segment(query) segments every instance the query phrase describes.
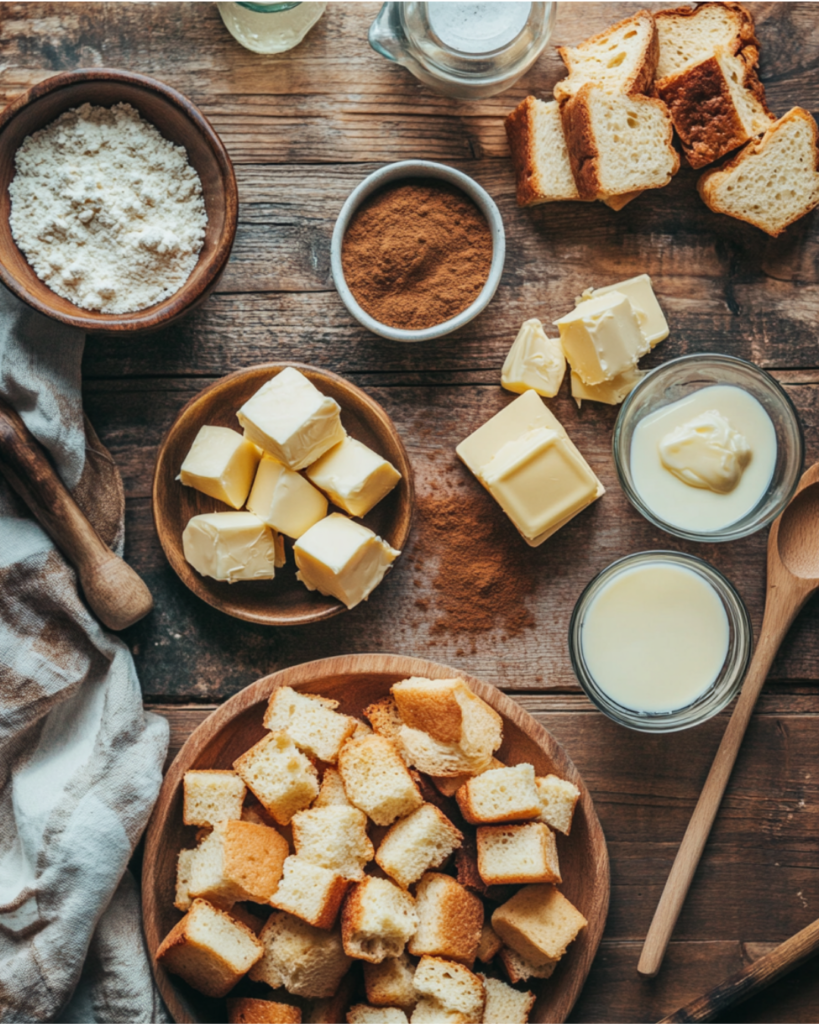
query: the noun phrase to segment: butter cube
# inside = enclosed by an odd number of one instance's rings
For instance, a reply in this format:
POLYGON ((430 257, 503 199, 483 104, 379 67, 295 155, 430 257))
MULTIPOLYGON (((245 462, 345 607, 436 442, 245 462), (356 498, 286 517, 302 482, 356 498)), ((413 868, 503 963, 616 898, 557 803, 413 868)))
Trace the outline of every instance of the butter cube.
POLYGON ((596 385, 586 385, 573 369, 571 373, 571 394, 580 409, 583 399, 613 405, 621 404, 635 386, 646 376, 647 371, 643 371, 633 367, 609 381, 596 385))
POLYGON ((522 394, 457 446, 457 455, 496 499, 530 546, 538 546, 606 491, 569 438, 564 428, 534 391, 530 390, 522 394))
POLYGON ((669 335, 669 328, 664 314, 655 295, 649 275, 643 274, 615 284, 591 290, 590 294, 593 299, 615 291, 627 296, 637 318, 641 331, 652 349, 669 335))
POLYGON ((558 393, 565 373, 566 361, 560 339, 547 337, 539 319, 531 319, 524 322, 507 356, 502 369, 501 385, 508 390, 519 394, 530 388, 543 397, 553 397, 558 393))
POLYGON ((262 453, 257 447, 233 429, 216 426, 203 426, 199 431, 181 467, 178 478, 184 485, 192 487, 236 509, 241 509, 245 503, 262 453))
POLYGON ((309 590, 317 590, 327 596, 334 596, 350 609, 365 600, 380 582, 400 553, 385 542, 371 530, 338 513, 334 513, 322 520, 305 533, 294 546, 295 561, 298 568, 297 576, 309 590))
POLYGON ((326 451, 344 438, 345 432, 340 420, 340 406, 331 398, 322 394, 303 374, 291 367, 287 367, 255 393, 238 411, 237 416, 247 438, 292 470, 299 470, 312 463, 326 451))
POLYGON ((612 379, 637 364, 638 359, 649 350, 649 344, 643 335, 629 299, 620 292, 614 291, 582 302, 571 313, 553 322, 559 327, 561 342, 566 356, 573 369, 586 384, 593 385, 612 379))
POLYGON ((268 455, 264 455, 260 463, 247 504, 248 509, 273 529, 294 539, 298 538, 317 522, 327 515, 328 503, 325 497, 303 477, 268 455))
POLYGON ((183 533, 183 550, 186 559, 201 575, 232 583, 241 580, 274 579, 275 569, 284 565, 285 558, 282 538, 277 535, 255 515, 249 512, 238 511, 195 515, 188 523, 183 533))
POLYGON ((401 474, 385 459, 359 441, 347 436, 308 468, 305 473, 313 483, 328 495, 335 505, 354 516, 364 516, 393 489, 401 478, 401 474))

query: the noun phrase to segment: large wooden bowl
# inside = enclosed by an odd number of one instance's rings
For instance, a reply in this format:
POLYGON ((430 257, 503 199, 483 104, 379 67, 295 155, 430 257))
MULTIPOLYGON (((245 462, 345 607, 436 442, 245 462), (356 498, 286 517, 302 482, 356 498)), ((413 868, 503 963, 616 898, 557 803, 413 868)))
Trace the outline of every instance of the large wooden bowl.
POLYGON ((67 72, 44 80, 13 100, 0 114, 0 279, 13 293, 41 313, 89 332, 151 331, 166 326, 199 305, 213 289, 228 262, 236 231, 238 208, 238 193, 231 161, 217 133, 196 106, 171 87, 149 77, 120 70, 95 68, 67 72), (84 309, 57 294, 38 278, 13 240, 9 223, 10 201, 8 186, 15 173, 15 152, 26 137, 52 123, 61 113, 85 103, 109 107, 121 102, 129 103, 168 140, 185 148, 188 160, 200 176, 208 221, 203 247, 196 265, 188 279, 174 295, 144 310, 117 315, 84 309))
MULTIPOLYGON (((225 504, 175 480, 197 433, 202 425, 217 425, 240 429, 235 412, 265 383, 289 365, 298 369, 323 393, 335 399, 342 408, 341 419, 347 432, 389 460, 403 476, 399 484, 360 521, 398 550, 403 550, 410 532, 414 500, 413 475, 407 452, 392 422, 382 407, 357 387, 333 373, 297 363, 270 363, 235 372, 207 387, 184 407, 161 444, 155 469, 153 487, 153 515, 159 539, 171 566, 189 589, 208 604, 234 617, 265 625, 284 626, 304 624, 332 617, 346 610, 341 601, 308 590, 296 577, 292 543, 286 539, 287 561, 274 580, 227 583, 200 576, 185 559, 182 547, 182 533, 190 518, 201 513, 229 510, 225 504)), ((378 588, 368 600, 378 601, 378 588)), ((400 571, 400 557, 391 571, 400 571)))
MULTIPOLYGON (((504 741, 498 755, 507 765, 530 761, 539 775, 552 772, 572 781, 582 789, 570 837, 557 836, 564 891, 589 921, 548 981, 531 983, 539 995, 529 1020, 536 1023, 565 1021, 582 989, 603 934, 609 902, 609 863, 605 839, 591 798, 579 774, 561 745, 526 712, 495 688, 440 664, 400 656, 380 654, 330 658, 287 669, 260 679, 227 701, 195 730, 170 766, 148 827, 142 877, 142 895, 145 935, 152 960, 160 942, 182 915, 173 906, 178 851, 194 846, 195 828, 182 825, 182 778, 188 769, 230 768, 236 758, 265 734, 262 724, 263 711, 273 690, 283 685, 337 699, 344 713, 359 715, 368 704, 388 695, 390 686, 406 677, 450 678, 461 674, 477 694, 498 711, 504 719, 504 741)), ((176 1022, 209 1022, 226 1020, 224 1001, 204 997, 156 964, 153 969, 163 997, 176 1022)))

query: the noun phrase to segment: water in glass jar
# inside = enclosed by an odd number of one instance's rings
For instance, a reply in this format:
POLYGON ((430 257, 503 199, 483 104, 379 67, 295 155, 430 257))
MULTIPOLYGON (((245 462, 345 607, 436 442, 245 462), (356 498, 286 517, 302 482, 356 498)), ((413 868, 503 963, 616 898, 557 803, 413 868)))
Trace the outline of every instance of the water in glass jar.
POLYGON ((527 22, 532 3, 507 0, 507 2, 429 2, 427 8, 430 26, 444 45, 464 53, 476 54, 487 53, 505 46, 517 37, 527 22))

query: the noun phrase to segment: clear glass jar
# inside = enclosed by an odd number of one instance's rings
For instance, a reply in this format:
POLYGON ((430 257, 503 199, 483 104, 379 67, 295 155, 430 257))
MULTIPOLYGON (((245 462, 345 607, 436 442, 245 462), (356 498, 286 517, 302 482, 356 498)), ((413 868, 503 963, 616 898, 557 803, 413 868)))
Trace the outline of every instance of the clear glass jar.
POLYGON ((223 21, 229 32, 242 46, 257 53, 272 54, 287 51, 298 45, 321 17, 328 5, 324 2, 271 3, 229 2, 218 2, 217 6, 223 21))
POLYGON ((804 443, 799 419, 791 400, 775 379, 756 365, 734 356, 704 353, 687 355, 670 361, 651 371, 629 395, 620 409, 613 432, 613 456, 620 484, 630 503, 650 522, 666 532, 682 539, 711 543, 730 541, 750 535, 768 526, 783 510, 794 494, 800 478, 804 457, 804 443), (770 418, 776 434, 777 450, 773 475, 767 489, 754 507, 738 520, 718 530, 699 532, 666 522, 644 501, 634 483, 631 468, 631 452, 634 429, 646 416, 703 388, 716 385, 730 385, 744 390, 760 403, 770 418))
POLYGON ((697 557, 679 552, 657 550, 635 553, 612 563, 589 583, 576 603, 569 626, 569 650, 573 669, 581 686, 591 701, 612 720, 632 730, 650 733, 664 733, 681 731, 706 721, 726 707, 739 692, 750 662, 753 633, 751 622, 744 603, 730 582, 712 566, 697 557), (583 652, 582 633, 586 614, 599 593, 617 574, 648 564, 663 564, 681 567, 696 573, 716 592, 725 610, 729 628, 728 652, 718 677, 708 689, 689 705, 668 712, 641 712, 616 703, 600 686, 592 675, 583 652))

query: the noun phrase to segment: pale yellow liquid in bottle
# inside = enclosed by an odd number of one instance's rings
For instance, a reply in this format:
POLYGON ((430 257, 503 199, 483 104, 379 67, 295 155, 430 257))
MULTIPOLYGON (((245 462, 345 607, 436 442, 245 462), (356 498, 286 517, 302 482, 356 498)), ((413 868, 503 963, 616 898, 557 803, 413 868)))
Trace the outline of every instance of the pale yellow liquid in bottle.
POLYGON ((284 52, 298 45, 323 14, 327 4, 323 2, 305 2, 293 4, 252 4, 248 6, 234 2, 218 2, 217 5, 225 25, 236 40, 247 49, 255 52, 269 54, 284 52), (281 7, 283 10, 262 10, 263 7, 281 7))

